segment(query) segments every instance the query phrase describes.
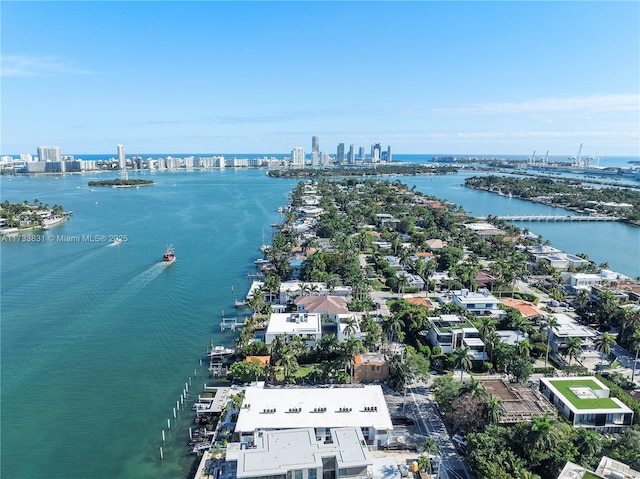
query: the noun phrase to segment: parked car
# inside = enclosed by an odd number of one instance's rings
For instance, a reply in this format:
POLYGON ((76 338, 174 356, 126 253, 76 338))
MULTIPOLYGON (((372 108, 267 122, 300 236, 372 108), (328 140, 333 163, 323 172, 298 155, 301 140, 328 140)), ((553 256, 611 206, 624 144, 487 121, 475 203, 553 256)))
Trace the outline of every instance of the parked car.
POLYGON ((452 440, 455 444, 463 447, 467 447, 468 445, 468 441, 458 434, 455 434, 452 438, 452 440))
POLYGON ((405 478, 409 476, 409 469, 407 465, 405 464, 398 464, 398 467, 401 477, 405 478))

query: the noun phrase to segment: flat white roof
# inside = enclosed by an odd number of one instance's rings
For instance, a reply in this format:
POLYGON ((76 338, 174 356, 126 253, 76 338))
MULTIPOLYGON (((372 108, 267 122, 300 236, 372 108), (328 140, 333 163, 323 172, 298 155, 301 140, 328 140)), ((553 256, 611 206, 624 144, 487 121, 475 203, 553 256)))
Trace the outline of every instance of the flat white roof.
POLYGON ((574 318, 562 313, 559 313, 551 315, 557 319, 557 326, 552 330, 556 337, 583 337, 588 338, 596 337, 597 335, 596 331, 589 327, 578 323, 574 318))
POLYGON ((316 387, 282 388, 264 388, 257 386, 251 386, 246 389, 245 396, 236 427, 237 432, 249 433, 259 429, 284 429, 325 427, 330 428, 353 427, 372 427, 378 430, 389 430, 393 429, 391 420, 381 387, 377 385, 367 385, 363 387, 316 387))
POLYGON ((317 442, 314 429, 299 429, 264 432, 260 437, 256 438, 256 449, 241 450, 238 456, 237 478, 259 477, 285 474, 288 470, 297 469, 321 468, 323 457, 336 457, 337 468, 360 467, 366 467, 374 463, 366 446, 361 431, 357 428, 347 428, 335 429, 331 431, 332 443, 317 442))
POLYGON ((272 313, 265 333, 269 335, 290 334, 315 334, 321 331, 321 321, 320 314, 314 313, 272 313))

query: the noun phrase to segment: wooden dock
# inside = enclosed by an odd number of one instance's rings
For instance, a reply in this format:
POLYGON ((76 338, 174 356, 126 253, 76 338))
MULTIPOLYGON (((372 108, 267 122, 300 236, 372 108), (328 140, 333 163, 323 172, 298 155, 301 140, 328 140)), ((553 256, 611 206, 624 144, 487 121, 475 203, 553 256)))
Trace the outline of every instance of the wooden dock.
POLYGON ((221 332, 228 330, 234 331, 239 328, 242 328, 246 324, 246 320, 244 319, 239 320, 235 317, 231 318, 223 317, 221 321, 220 326, 221 332))

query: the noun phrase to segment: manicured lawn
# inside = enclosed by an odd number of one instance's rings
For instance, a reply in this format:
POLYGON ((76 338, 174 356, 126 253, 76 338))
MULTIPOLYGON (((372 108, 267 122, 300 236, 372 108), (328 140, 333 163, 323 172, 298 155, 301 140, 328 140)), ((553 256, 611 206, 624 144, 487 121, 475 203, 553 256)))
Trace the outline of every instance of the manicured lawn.
POLYGON ((601 387, 594 381, 590 379, 562 380, 549 381, 561 394, 565 396, 572 405, 579 409, 617 409, 619 406, 613 401, 610 398, 582 399, 576 396, 569 388, 582 387, 589 387, 595 390, 601 389, 601 387))

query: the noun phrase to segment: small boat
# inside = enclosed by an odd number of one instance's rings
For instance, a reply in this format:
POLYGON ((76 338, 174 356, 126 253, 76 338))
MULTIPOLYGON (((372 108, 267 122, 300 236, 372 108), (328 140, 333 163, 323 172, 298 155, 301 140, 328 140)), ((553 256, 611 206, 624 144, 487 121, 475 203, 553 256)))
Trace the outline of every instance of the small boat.
POLYGON ((111 243, 113 246, 118 245, 122 243, 122 239, 118 237, 114 237, 111 243))
POLYGON ((172 263, 175 259, 175 254, 172 245, 168 244, 167 249, 164 254, 162 260, 164 262, 172 263))
POLYGON ((212 348, 211 348, 209 352, 208 353, 208 357, 212 358, 221 358, 235 354, 235 349, 222 346, 216 346, 212 348))

